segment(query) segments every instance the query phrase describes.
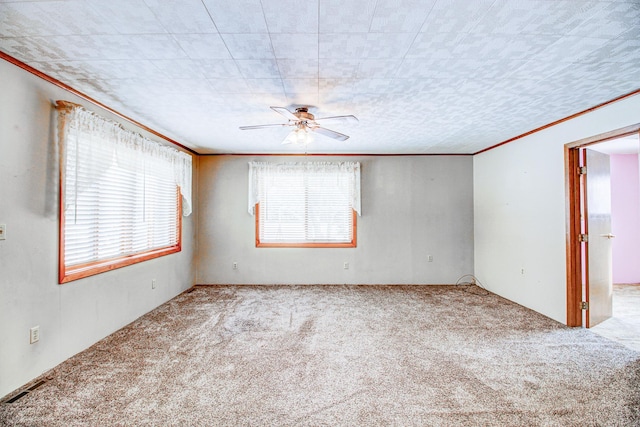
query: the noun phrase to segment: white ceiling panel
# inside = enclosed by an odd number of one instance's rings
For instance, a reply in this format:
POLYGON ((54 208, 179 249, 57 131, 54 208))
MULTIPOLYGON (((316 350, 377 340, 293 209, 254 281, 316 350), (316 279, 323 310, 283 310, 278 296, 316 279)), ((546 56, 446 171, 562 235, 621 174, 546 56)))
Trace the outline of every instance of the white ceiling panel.
POLYGON ((0 4, 0 37, 50 36, 55 35, 94 34, 117 34, 116 30, 109 21, 98 15, 88 3, 77 1, 52 1, 50 2, 13 2, 0 4))
POLYGON ((277 33, 279 34, 271 34, 271 41, 276 59, 318 59, 318 34, 295 34, 297 35, 277 33))
POLYGON ((320 2, 319 9, 319 31, 322 33, 367 33, 370 29, 377 2, 377 0, 346 1, 342 0, 328 0, 320 2))
POLYGON ((592 51, 592 52, 581 58, 580 62, 587 63, 616 62, 624 63, 628 62, 638 64, 638 62, 634 61, 640 54, 640 38, 627 38, 619 37, 613 40, 603 41, 600 46, 592 51))
POLYGON ((232 59, 226 44, 223 41, 219 34, 178 34, 173 36, 175 40, 179 45, 183 52, 191 59, 232 59))
POLYGON ((318 4, 319 0, 262 0, 262 6, 269 33, 281 33, 294 34, 299 33, 310 34, 318 34, 318 4))
MULTIPOLYGON (((301 94, 317 94, 319 85, 318 79, 308 78, 290 78, 288 79, 282 79, 283 86, 286 94, 290 97, 297 97, 301 94)), ((308 103, 313 105, 311 102, 308 103)))
POLYGON ((640 3, 635 0, 315 0, 36 0, 24 1, 0 0, 0 51, 60 81, 110 107, 202 153, 388 153, 472 153, 640 88, 640 3), (269 106, 295 107, 307 105, 316 117, 355 114, 359 123, 326 123, 327 127, 351 136, 345 144, 320 136, 308 146, 280 145, 289 128, 241 131, 238 126, 287 122, 269 106))
POLYGON ((244 34, 251 33, 267 33, 267 27, 260 0, 237 0, 233 1, 203 0, 205 6, 217 29, 221 33, 240 33, 244 34))
POLYGON ((81 35, 46 37, 47 43, 55 52, 60 52, 61 59, 78 60, 128 60, 151 59, 177 59, 186 58, 185 53, 172 37, 166 34, 120 35, 107 35, 97 34, 95 35, 81 35))
POLYGON ((467 58, 483 60, 485 58, 489 58, 502 61, 513 60, 526 60, 535 56, 560 39, 559 35, 540 35, 520 34, 516 35, 498 34, 486 34, 470 33, 458 42, 456 47, 452 50, 452 57, 457 58, 467 58))
MULTIPOLYGON (((105 22, 109 22, 116 30, 120 34, 156 34, 165 33, 166 31, 162 24, 158 19, 156 15, 147 5, 143 0, 111 0, 107 1, 99 0, 85 0, 105 22)), ((74 18, 82 19, 83 15, 76 13, 74 18)))
POLYGON ((394 58, 401 58, 405 56, 417 34, 414 33, 368 33, 361 58, 379 59, 394 58))
POLYGON ((406 58, 441 58, 445 59, 454 57, 454 52, 461 42, 468 34, 460 32, 440 32, 434 33, 430 32, 428 33, 418 33, 413 41, 409 51, 407 53, 406 58))
MULTIPOLYGON (((319 96, 317 91, 313 91, 310 84, 309 89, 308 87, 309 92, 305 92, 305 87, 296 88, 287 92, 285 105, 288 105, 292 107, 292 111, 295 107, 302 106, 310 106, 313 111, 315 106, 319 105, 319 96)), ((290 82, 289 85, 293 85, 290 82)), ((270 104, 273 105, 278 105, 276 104, 270 104)))
POLYGON ((319 78, 355 78, 357 75, 361 61, 357 59, 334 59, 325 59, 319 62, 319 78))
POLYGON ((218 30, 211 19, 205 6, 201 0, 144 0, 144 2, 152 12, 167 32, 175 34, 178 33, 217 33, 218 30))
POLYGON ((593 14, 590 18, 576 26, 576 28, 570 34, 583 37, 614 38, 622 35, 637 24, 640 19, 640 2, 636 1, 616 1, 612 2, 599 2, 598 12, 593 14))
POLYGON ((47 74, 55 73, 69 77, 69 78, 90 80, 98 75, 103 80, 134 79, 132 78, 145 79, 158 79, 170 77, 164 71, 156 66, 153 61, 145 60, 95 60, 93 61, 73 61, 38 63, 35 67, 40 69, 47 74))
POLYGON ((366 59, 366 58, 359 61, 357 73, 357 77, 362 79, 371 78, 392 78, 396 76, 397 71, 402 63, 402 59, 399 58, 395 59, 366 59))
POLYGON ((321 33, 319 36, 319 57, 331 59, 361 59, 367 42, 367 33, 321 33))
MULTIPOLYGON (((224 59, 226 60, 214 59, 203 59, 196 61, 192 69, 195 72, 200 72, 207 78, 211 79, 215 78, 219 79, 236 78, 240 78, 244 77, 238 66, 238 61, 224 59)), ((177 66, 180 66, 180 61, 175 61, 177 66)))
MULTIPOLYGON (((197 79, 208 77, 213 74, 217 77, 224 76, 228 78, 237 77, 239 73, 236 68, 236 75, 231 75, 219 72, 214 74, 211 70, 205 71, 205 60, 180 59, 176 60, 158 59, 149 62, 167 78, 186 79, 190 78, 197 79)), ((212 60, 216 71, 219 68, 224 68, 226 63, 230 67, 235 67, 235 62, 229 60, 212 60)))
POLYGON ((251 88, 245 79, 232 79, 210 79, 210 85, 216 94, 247 94, 252 92, 251 88))
POLYGON ((591 0, 496 0, 491 6, 471 32, 478 33, 525 34, 553 34, 564 35, 583 25, 585 21, 601 12, 608 2, 591 0))
POLYGON ((429 13, 420 31, 433 34, 444 33, 455 33, 464 34, 470 31, 480 20, 487 12, 495 0, 476 0, 472 1, 466 0, 450 0, 445 2, 441 1, 436 2, 432 9, 429 13))
POLYGON ((281 77, 284 79, 318 79, 318 59, 279 59, 277 62, 281 77))
POLYGON ((270 59, 274 58, 274 54, 273 49, 269 35, 261 33, 241 34, 223 34, 222 37, 226 46, 228 49, 232 58, 237 59, 270 59))
POLYGON ((243 76, 248 79, 257 78, 267 78, 278 79, 280 78, 280 74, 277 63, 275 59, 263 59, 259 60, 235 60, 237 66, 243 76))
POLYGON ((430 12, 436 0, 378 0, 377 3, 370 30, 372 32, 405 33, 415 33, 420 30, 426 18, 430 12))
POLYGON ((270 94, 275 96, 279 96, 281 101, 285 96, 284 89, 284 85, 282 79, 260 78, 262 79, 245 79, 247 83, 251 89, 252 93, 261 94, 270 94))

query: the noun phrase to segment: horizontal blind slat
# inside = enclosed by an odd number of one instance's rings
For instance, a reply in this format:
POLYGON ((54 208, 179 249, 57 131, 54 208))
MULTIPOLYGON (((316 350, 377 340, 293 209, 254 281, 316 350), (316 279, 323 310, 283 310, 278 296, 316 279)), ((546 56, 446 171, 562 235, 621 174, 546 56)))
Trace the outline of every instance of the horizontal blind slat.
POLYGON ((261 242, 270 243, 347 243, 352 240, 353 230, 351 199, 351 174, 336 170, 315 172, 305 169, 294 174, 290 169, 285 174, 275 168, 263 174, 258 187, 260 194, 259 226, 261 242))
POLYGON ((176 245, 178 234, 177 189, 173 180, 172 166, 167 161, 155 159, 152 163, 143 156, 136 161, 125 158, 135 152, 131 150, 117 158, 112 153, 112 142, 75 129, 70 132, 70 138, 78 143, 65 145, 66 157, 64 174, 65 218, 64 228, 65 244, 65 266, 72 266, 176 245))

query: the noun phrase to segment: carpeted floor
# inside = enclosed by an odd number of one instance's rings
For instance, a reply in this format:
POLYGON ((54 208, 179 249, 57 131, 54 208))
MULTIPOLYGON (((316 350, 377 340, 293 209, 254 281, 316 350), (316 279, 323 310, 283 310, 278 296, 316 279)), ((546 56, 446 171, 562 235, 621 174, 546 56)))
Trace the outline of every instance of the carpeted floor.
POLYGON ((640 354, 586 330, 570 328, 473 286, 217 286, 196 288, 193 292, 182 294, 42 376, 47 381, 14 402, 0 404, 0 425, 49 426, 146 426, 236 426, 342 426, 412 426, 640 426, 640 354))

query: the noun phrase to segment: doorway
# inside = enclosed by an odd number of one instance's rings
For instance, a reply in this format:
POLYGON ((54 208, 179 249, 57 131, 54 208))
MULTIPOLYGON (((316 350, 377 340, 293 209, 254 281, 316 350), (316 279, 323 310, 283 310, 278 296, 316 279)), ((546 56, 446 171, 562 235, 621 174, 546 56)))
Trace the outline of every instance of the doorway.
MULTIPOLYGON (((613 304, 627 309, 630 305, 622 300, 632 295, 636 295, 633 291, 639 288, 622 288, 617 285, 613 287, 613 279, 620 274, 612 274, 614 265, 620 268, 619 263, 614 263, 612 255, 615 241, 611 226, 604 221, 606 210, 603 206, 609 206, 609 219, 611 213, 609 196, 601 191, 604 187, 610 194, 611 188, 609 181, 609 155, 633 154, 637 164, 640 124, 565 145, 565 159, 567 202, 567 325, 572 326, 593 327, 611 317, 620 317, 613 310, 613 304), (615 299, 613 292, 616 288, 615 299)), ((640 336, 640 324, 639 313, 631 314, 638 321, 634 336, 640 336)), ((618 249, 616 256, 634 257, 636 249, 624 255, 618 249)), ((640 189, 640 178, 636 178, 633 188, 640 189)), ((631 298, 640 299, 640 295, 631 298)), ((630 262, 637 264, 636 259, 630 262)), ((640 218, 635 218, 636 224, 640 218)))

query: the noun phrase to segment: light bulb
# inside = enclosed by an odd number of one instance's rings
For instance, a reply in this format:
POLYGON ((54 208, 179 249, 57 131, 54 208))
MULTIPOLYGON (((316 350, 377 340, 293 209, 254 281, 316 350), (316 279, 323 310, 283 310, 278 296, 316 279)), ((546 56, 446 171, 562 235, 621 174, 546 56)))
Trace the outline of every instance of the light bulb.
POLYGON ((306 144, 307 142, 307 134, 305 129, 301 127, 302 128, 297 129, 296 134, 296 142, 299 144, 306 144))

